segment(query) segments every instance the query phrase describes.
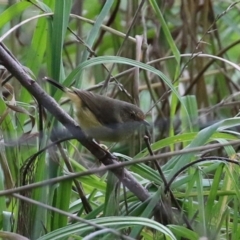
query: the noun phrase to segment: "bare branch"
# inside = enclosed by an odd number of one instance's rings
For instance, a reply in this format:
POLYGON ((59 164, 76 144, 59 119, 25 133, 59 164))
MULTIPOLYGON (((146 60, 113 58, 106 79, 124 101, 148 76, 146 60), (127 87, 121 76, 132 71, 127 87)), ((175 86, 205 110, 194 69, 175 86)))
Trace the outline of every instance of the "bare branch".
MULTIPOLYGON (((23 66, 18 62, 2 43, 0 43, 0 62, 7 68, 10 73, 14 75, 19 82, 24 86, 41 105, 45 108, 60 122, 65 126, 75 139, 76 139, 84 146, 101 162, 106 166, 117 163, 117 158, 109 152, 101 148, 98 144, 91 140, 87 138, 77 123, 65 112, 62 109, 53 98, 46 93, 30 76, 25 70, 23 66)), ((119 168, 111 170, 126 187, 142 201, 147 200, 150 196, 147 190, 140 184, 137 181, 126 169, 122 168, 119 168)))

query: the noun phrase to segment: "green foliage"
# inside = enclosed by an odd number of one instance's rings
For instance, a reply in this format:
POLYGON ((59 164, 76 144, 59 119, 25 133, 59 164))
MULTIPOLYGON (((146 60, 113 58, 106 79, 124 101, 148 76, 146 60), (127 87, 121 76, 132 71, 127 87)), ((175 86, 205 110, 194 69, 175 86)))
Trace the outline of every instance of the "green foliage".
POLYGON ((1 67, 0 128, 0 237, 21 239, 21 235, 33 239, 192 239, 203 237, 210 239, 240 239, 239 214, 240 201, 238 144, 240 119, 238 115, 239 93, 238 81, 239 75, 239 55, 236 50, 239 44, 239 3, 230 1, 162 1, 150 0, 141 5, 141 1, 111 0, 104 1, 38 0, 23 0, 12 4, 0 3, 0 39, 36 82, 44 88, 68 114, 73 115, 72 107, 61 92, 49 86, 42 80, 43 76, 51 77, 65 85, 91 89, 129 102, 127 92, 135 103, 140 95, 140 107, 147 110, 146 119, 151 125, 151 148, 164 176, 160 172, 140 133, 136 133, 132 138, 112 145, 106 144, 109 149, 130 172, 135 180, 150 193, 150 198, 142 202, 110 171, 106 171, 92 155, 75 140, 66 141, 48 148, 54 137, 51 130, 59 129, 61 139, 61 127, 54 119, 5 69, 1 67), (57 177, 59 182, 9 194, 6 190, 50 180, 57 177), (85 173, 89 170, 88 174, 63 181, 59 178, 70 175, 74 172, 85 173), (155 206, 158 204, 163 207, 157 216, 155 206), (136 35, 142 35, 140 43, 136 35), (89 210, 84 199, 89 203, 89 210))

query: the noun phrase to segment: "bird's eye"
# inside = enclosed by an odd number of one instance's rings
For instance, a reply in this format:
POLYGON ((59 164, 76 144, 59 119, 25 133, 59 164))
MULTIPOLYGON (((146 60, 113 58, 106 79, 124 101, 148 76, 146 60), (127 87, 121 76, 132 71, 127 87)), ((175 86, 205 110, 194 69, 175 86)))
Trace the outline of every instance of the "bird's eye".
POLYGON ((134 118, 135 120, 136 116, 135 112, 130 112, 130 115, 133 120, 134 118))

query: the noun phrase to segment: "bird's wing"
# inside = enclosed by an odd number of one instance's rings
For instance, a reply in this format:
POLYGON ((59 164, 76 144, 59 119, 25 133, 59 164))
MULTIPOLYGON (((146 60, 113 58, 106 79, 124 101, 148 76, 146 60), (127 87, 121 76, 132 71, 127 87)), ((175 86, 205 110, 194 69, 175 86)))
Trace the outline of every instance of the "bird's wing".
POLYGON ((73 88, 73 90, 79 97, 82 101, 83 105, 83 107, 87 107, 95 116, 102 125, 107 126, 111 128, 115 128, 118 123, 120 123, 121 118, 120 120, 118 117, 120 113, 116 114, 113 114, 113 111, 116 111, 115 105, 113 102, 117 101, 117 100, 106 97, 99 95, 94 94, 90 92, 73 88))

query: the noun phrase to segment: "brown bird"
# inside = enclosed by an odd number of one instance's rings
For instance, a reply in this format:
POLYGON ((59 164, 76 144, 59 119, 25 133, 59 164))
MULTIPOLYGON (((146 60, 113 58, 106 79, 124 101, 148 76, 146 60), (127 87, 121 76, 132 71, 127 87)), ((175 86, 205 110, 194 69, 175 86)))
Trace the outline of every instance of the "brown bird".
POLYGON ((63 86, 57 82, 49 78, 45 77, 44 79, 56 87, 65 92, 74 105, 75 113, 79 123, 83 130, 88 136, 98 140, 110 142, 117 142, 122 140, 130 135, 142 125, 150 125, 144 120, 145 116, 141 109, 133 104, 107 97, 92 93, 88 91, 77 89, 73 87, 70 89, 63 86))

